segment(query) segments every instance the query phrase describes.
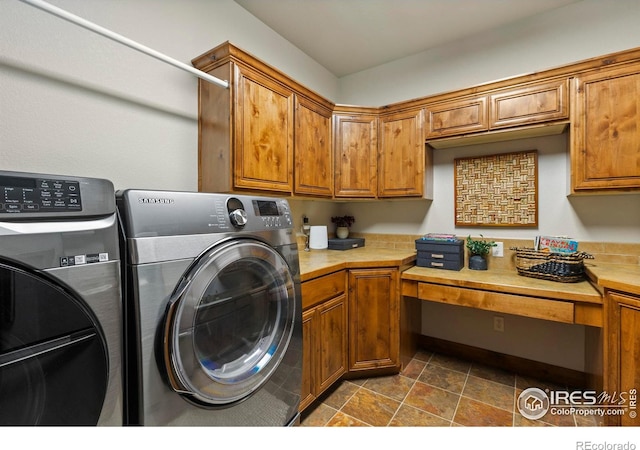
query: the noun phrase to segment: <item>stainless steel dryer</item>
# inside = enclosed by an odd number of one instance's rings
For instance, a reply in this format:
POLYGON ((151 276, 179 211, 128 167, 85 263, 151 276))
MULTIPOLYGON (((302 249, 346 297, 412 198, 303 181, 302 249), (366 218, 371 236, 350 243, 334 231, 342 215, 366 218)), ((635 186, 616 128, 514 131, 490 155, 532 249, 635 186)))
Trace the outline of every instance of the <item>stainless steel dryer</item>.
POLYGON ((114 186, 107 180, 66 176, 0 171, 0 425, 123 425, 121 287, 117 221, 114 186))
POLYGON ((126 423, 131 425, 266 426, 284 426, 297 423, 300 397, 302 355, 301 304, 298 250, 288 202, 282 199, 185 192, 126 190, 115 195, 122 220, 127 263, 125 289, 126 309, 126 423))

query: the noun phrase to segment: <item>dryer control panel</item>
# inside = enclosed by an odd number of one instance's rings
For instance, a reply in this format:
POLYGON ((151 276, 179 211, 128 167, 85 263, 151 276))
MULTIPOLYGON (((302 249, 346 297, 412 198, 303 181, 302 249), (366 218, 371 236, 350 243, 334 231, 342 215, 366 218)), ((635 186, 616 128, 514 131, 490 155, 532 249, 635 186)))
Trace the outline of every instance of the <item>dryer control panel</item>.
POLYGON ((60 179, 36 178, 0 175, 0 212, 13 213, 28 213, 74 211, 82 211, 82 203, 79 181, 60 179))
POLYGON ((0 170, 0 222, 30 222, 42 219, 51 220, 108 216, 116 213, 114 185, 109 180, 94 178, 49 174, 8 171, 0 170))

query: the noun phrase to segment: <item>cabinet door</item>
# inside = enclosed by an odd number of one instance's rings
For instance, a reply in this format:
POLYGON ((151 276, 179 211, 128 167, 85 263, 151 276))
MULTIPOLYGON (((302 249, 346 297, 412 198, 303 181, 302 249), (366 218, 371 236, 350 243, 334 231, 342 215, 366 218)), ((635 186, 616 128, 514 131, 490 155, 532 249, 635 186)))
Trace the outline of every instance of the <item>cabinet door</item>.
POLYGON ((595 190, 624 189, 640 189, 640 64, 636 63, 617 68, 597 71, 580 76, 575 79, 575 105, 572 109, 571 130, 571 167, 573 192, 587 192, 595 190))
POLYGON ((302 354, 303 358, 302 369, 302 375, 301 398, 299 407, 299 411, 302 411, 314 401, 316 397, 316 387, 315 389, 316 379, 315 374, 317 367, 316 335, 315 331, 317 319, 313 319, 316 317, 316 309, 303 312, 302 321, 302 331, 303 341, 302 354))
POLYGON ((423 112, 421 110, 401 113, 380 117, 380 129, 378 171, 378 197, 394 197, 423 196, 425 181, 424 177, 425 169, 425 144, 423 134, 423 112))
POLYGON ((302 97, 296 96, 295 119, 295 164, 294 168, 295 186, 295 193, 297 194, 332 197, 334 180, 333 173, 333 157, 331 135, 331 111, 316 104, 302 97))
POLYGON ((537 83, 517 88, 511 88, 493 93, 489 96, 490 107, 489 128, 493 129, 537 123, 556 120, 567 119, 569 115, 568 79, 564 78, 559 80, 546 81, 542 83, 537 83))
POLYGON ((335 166, 336 170, 335 197, 352 197, 375 198, 377 189, 377 117, 373 115, 342 115, 334 114, 335 166))
POLYGON ((616 393, 620 396, 624 395, 628 408, 622 416, 608 416, 608 425, 640 426, 640 419, 636 415, 640 409, 638 402, 638 389, 640 389, 640 297, 612 292, 607 292, 607 298, 608 304, 605 337, 605 386, 609 394, 616 393), (635 405, 631 402, 635 395, 635 405))
POLYGON ((384 368, 399 368, 399 273, 397 269, 389 268, 387 269, 362 269, 349 271, 349 371, 363 371, 384 368))
POLYGON ((293 155, 294 93, 272 80, 249 69, 237 67, 236 84, 237 91, 234 127, 234 184, 236 188, 243 189, 292 192, 293 184, 293 155))
POLYGON ((319 358, 317 372, 317 381, 318 394, 322 392, 341 377, 347 370, 347 306, 346 295, 343 295, 326 302, 318 307, 318 338, 319 358))
POLYGON ((488 130, 487 105, 487 96, 480 96, 475 98, 459 99, 426 106, 426 138, 431 139, 440 137, 457 135, 488 130))

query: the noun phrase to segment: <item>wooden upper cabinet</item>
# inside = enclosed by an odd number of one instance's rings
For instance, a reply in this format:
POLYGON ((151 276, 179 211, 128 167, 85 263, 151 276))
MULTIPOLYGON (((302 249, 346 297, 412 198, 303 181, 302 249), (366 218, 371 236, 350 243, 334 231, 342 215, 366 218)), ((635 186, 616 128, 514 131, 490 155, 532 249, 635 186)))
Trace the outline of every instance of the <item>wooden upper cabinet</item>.
POLYGON ((376 198, 377 194, 377 139, 378 119, 376 114, 351 115, 333 114, 334 126, 335 184, 335 197, 347 197, 376 198))
POLYGON ((334 174, 331 125, 332 117, 332 111, 317 104, 303 97, 296 96, 295 111, 295 141, 294 194, 333 197, 334 174))
POLYGON ((494 129, 513 126, 517 126, 549 121, 567 119, 569 115, 569 81, 566 77, 562 79, 547 81, 516 88, 510 88, 489 94, 490 111, 489 116, 489 128, 494 129))
POLYGON ((613 68, 598 70, 576 77, 574 81, 575 101, 572 106, 571 129, 571 171, 572 193, 584 193, 614 190, 640 190, 640 63, 633 63, 613 68))
POLYGON ((294 120, 294 93, 280 84, 252 70, 236 66, 236 97, 235 102, 236 110, 234 140, 235 148, 234 179, 236 188, 244 189, 287 192, 291 193, 293 188, 294 120))
POLYGON ((487 97, 484 95, 471 98, 456 99, 426 106, 426 138, 431 139, 448 136, 460 135, 475 132, 484 131, 488 130, 487 104, 487 97))
POLYGON ((425 146, 423 132, 423 109, 418 110, 380 116, 379 123, 378 193, 378 197, 423 197, 425 190, 425 146))

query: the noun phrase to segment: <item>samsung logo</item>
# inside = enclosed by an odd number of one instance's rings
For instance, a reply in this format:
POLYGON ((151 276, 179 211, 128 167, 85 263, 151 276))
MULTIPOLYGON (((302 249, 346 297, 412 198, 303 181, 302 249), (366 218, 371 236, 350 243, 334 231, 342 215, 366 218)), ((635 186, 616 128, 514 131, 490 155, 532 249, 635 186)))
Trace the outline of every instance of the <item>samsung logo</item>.
POLYGON ((139 197, 138 202, 142 204, 172 204, 174 203, 174 199, 168 198, 140 198, 139 197))

